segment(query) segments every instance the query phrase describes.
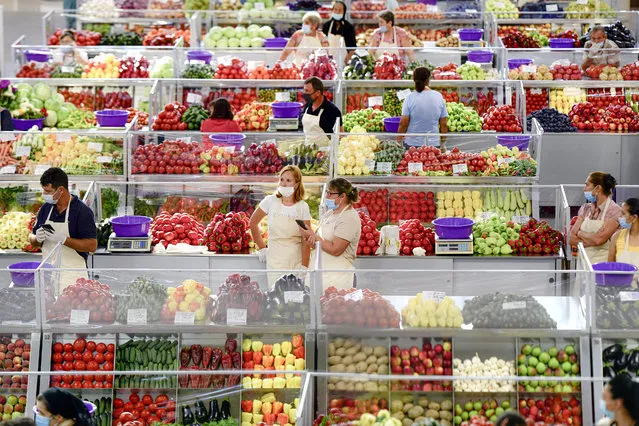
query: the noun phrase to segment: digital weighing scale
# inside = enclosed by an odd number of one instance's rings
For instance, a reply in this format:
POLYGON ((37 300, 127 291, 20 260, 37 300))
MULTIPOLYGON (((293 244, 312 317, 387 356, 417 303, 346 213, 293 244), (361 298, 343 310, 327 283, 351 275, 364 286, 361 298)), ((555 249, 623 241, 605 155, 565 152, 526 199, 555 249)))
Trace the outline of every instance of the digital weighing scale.
POLYGON ((435 238, 435 255, 473 255, 473 240, 472 233, 468 239, 440 239, 437 235, 435 238))
POLYGON ((152 240, 150 236, 140 237, 117 237, 115 233, 112 233, 109 238, 107 249, 110 252, 150 252, 151 250, 152 240))
POLYGON ((299 118, 276 118, 271 116, 269 119, 269 131, 285 131, 298 130, 299 126, 299 118))

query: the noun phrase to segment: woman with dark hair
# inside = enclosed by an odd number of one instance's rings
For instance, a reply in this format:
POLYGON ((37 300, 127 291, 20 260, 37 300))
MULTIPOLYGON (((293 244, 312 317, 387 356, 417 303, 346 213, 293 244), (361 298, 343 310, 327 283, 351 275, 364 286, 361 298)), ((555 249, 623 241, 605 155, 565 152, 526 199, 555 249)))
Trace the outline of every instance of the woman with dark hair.
POLYGON ((379 49, 380 54, 387 52, 401 58, 408 57, 410 62, 414 62, 414 54, 412 50, 406 49, 413 46, 407 31, 401 28, 395 27, 395 16, 392 11, 386 10, 377 15, 379 27, 372 34, 370 40, 370 47, 379 49))
POLYGON ((71 30, 65 30, 62 34, 59 39, 60 48, 55 50, 53 53, 53 62, 59 65, 68 66, 83 65, 88 62, 88 56, 86 51, 77 48, 77 45, 75 33, 71 30))
POLYGON ((205 133, 220 133, 241 132, 239 125, 234 120, 234 116, 229 102, 225 98, 220 98, 210 105, 211 113, 211 117, 202 122, 200 130, 205 133))
POLYGON ((611 379, 604 390, 603 399, 600 400, 600 408, 605 416, 614 420, 611 424, 618 426, 634 426, 638 424, 639 420, 639 384, 634 382, 632 378, 627 374, 620 374, 611 379))
MULTIPOLYGON (((405 99, 403 104, 401 120, 399 126, 398 133, 406 133, 410 134, 425 133, 439 133, 443 134, 447 133, 447 114, 446 104, 442 96, 438 91, 432 90, 428 87, 430 76, 430 69, 423 67, 419 67, 414 70, 413 77, 415 91, 410 93, 405 99)), ((408 137, 405 142, 408 146, 420 146, 426 144, 440 146, 440 139, 436 136, 431 136, 425 141, 424 137, 408 137)), ((441 143, 445 142, 445 137, 442 137, 441 143)))
POLYGON ((499 417, 495 422, 495 426, 526 426, 526 422, 524 418, 520 414, 513 412, 506 412, 499 417))
POLYGON ((84 402, 67 391, 59 388, 50 388, 37 397, 36 426, 93 426, 94 424, 84 402))
POLYGON ((608 257, 608 262, 619 262, 632 264, 639 267, 639 198, 630 198, 625 201, 622 207, 621 215, 618 220, 622 229, 616 232, 612 238, 609 250, 608 257))
POLYGON ((343 40, 344 42, 344 46, 351 52, 357 47, 356 38, 356 34, 354 26, 348 21, 346 19, 347 5, 342 1, 339 0, 334 2, 332 10, 331 19, 323 24, 323 32, 328 38, 329 46, 333 48, 340 48, 343 40))
POLYGON ((609 174, 601 172, 592 172, 585 183, 584 193, 587 203, 580 208, 577 221, 571 229, 570 244, 575 247, 581 242, 584 246, 590 262, 593 264, 608 261, 610 240, 619 227, 619 218, 622 212, 622 208, 612 200, 612 192, 616 185, 616 179, 609 174))

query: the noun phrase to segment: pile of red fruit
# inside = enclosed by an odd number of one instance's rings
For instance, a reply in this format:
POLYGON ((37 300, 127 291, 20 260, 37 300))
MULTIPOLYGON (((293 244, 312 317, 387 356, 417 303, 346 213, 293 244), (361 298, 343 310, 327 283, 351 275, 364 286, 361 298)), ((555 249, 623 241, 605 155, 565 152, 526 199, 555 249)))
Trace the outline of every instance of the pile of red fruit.
POLYGON ((329 425, 336 425, 353 421, 358 420, 362 414, 369 413, 376 416, 379 411, 384 409, 388 410, 388 403, 387 399, 375 397, 367 400, 339 398, 340 399, 331 399, 329 403, 328 419, 328 423, 323 423, 325 415, 317 418, 312 426, 329 425))
POLYGON ((378 3, 359 0, 361 1, 354 1, 352 4, 352 17, 358 19, 373 19, 377 14, 377 12, 385 11, 385 7, 384 3, 378 3))
POLYGON ((460 80, 462 79, 461 75, 457 73, 457 65, 453 64, 454 63, 449 63, 449 64, 435 68, 432 74, 432 79, 437 80, 460 80))
POLYGON ((147 58, 143 56, 135 57, 130 56, 126 56, 120 60, 119 78, 149 78, 149 71, 148 71, 150 64, 147 58))
POLYGON ((23 65, 21 69, 16 73, 16 77, 21 78, 50 78, 50 75, 53 69, 50 65, 46 64, 42 64, 34 62, 30 62, 30 63, 23 65))
POLYGON ((236 114, 235 119, 242 131, 266 131, 269 126, 269 118, 272 114, 272 110, 270 104, 254 102, 249 104, 245 104, 243 108, 236 114))
MULTIPOLYGON (((102 37, 102 33, 91 31, 85 30, 72 30, 75 36, 76 46, 94 46, 99 45, 102 37)), ((48 45, 59 45, 59 40, 62 35, 68 29, 56 29, 53 35, 49 37, 48 41, 48 45)))
POLYGON ((74 374, 51 375, 51 386, 56 387, 80 389, 101 388, 113 388, 113 375, 107 375, 95 374, 96 371, 114 371, 114 356, 115 348, 114 344, 97 343, 93 341, 87 341, 83 338, 78 338, 72 343, 55 342, 52 348, 52 371, 74 372, 74 374))
POLYGON ((635 132, 639 131, 639 117, 630 106, 620 105, 608 105, 603 115, 603 122, 601 123, 601 130, 615 132, 635 132))
POLYGON ((257 100, 257 92, 255 88, 248 89, 244 88, 235 90, 231 89, 226 89, 219 91, 212 91, 204 98, 203 102, 205 108, 209 108, 210 104, 219 98, 224 98, 228 100, 231 105, 234 114, 243 109, 245 105, 249 104, 257 100))
POLYGON ((503 43, 506 48, 533 48, 537 49, 541 47, 537 41, 533 38, 525 34, 520 31, 512 31, 511 33, 507 34, 501 38, 503 43))
POLYGON ((127 120, 127 123, 130 123, 137 115, 138 119, 138 126, 147 126, 148 122, 149 114, 145 112, 141 111, 139 111, 131 107, 126 109, 129 113, 127 120))
POLYGON ((445 89, 441 89, 437 90, 439 91, 446 102, 459 102, 459 95, 456 89, 447 89, 443 88, 445 89))
MULTIPOLYGON (((540 110, 549 106, 548 96, 548 92, 546 88, 525 88, 526 104, 526 114, 528 115, 533 112, 540 110)), ((512 99, 512 104, 515 104, 515 95, 513 92, 512 99)))
MULTIPOLYGON (((391 374, 395 375, 442 376, 452 376, 452 344, 449 340, 433 346, 429 339, 424 340, 421 351, 417 346, 413 346, 409 349, 401 349, 396 345, 391 346, 390 353, 391 374)), ((391 385, 391 390, 396 391, 421 391, 425 392, 438 391, 452 391, 452 381, 434 382, 402 381, 398 382, 394 381, 391 385)))
POLYGON ((141 145, 136 148, 131 160, 133 174, 198 174, 200 171, 199 165, 205 161, 200 158, 201 149, 197 143, 189 143, 181 141, 166 141, 158 145, 153 144, 141 145))
POLYGON ((163 111, 159 113, 158 118, 153 123, 152 129, 155 131, 162 130, 168 131, 169 130, 179 130, 183 131, 188 129, 188 123, 181 122, 181 117, 186 111, 187 107, 178 103, 172 103, 166 105, 163 111))
POLYGON ((301 67, 301 75, 303 79, 306 79, 314 76, 324 80, 334 80, 337 73, 337 69, 335 61, 333 58, 325 53, 314 53, 309 55, 308 59, 304 61, 301 67))
POLYGON ((593 89, 587 89, 587 101, 592 103, 594 107, 601 108, 605 108, 609 105, 621 105, 625 104, 625 98, 623 94, 623 88, 595 88, 593 89))
MULTIPOLYGON (((358 93, 352 94, 347 96, 347 113, 352 113, 350 112, 366 109, 370 106, 368 106, 369 97, 379 96, 373 93, 365 92, 367 93, 358 93)), ((371 108, 379 110, 383 110, 383 105, 376 105, 371 108)))
POLYGON ((287 80, 300 80, 300 71, 294 63, 283 65, 280 61, 274 65, 274 67, 269 71, 270 79, 287 80))
POLYGON ((404 220, 417 219, 422 222, 431 222, 435 217, 436 206, 435 203, 435 194, 432 192, 396 192, 391 194, 390 199, 390 223, 397 223, 404 220))
POLYGON ((322 318, 323 324, 350 325, 354 325, 358 327, 375 328, 399 328, 399 323, 400 315, 388 300, 384 299, 379 293, 371 291, 368 289, 343 289, 337 290, 335 287, 331 286, 325 290, 320 300, 321 306, 322 318))
POLYGON ((380 189, 376 191, 368 191, 362 190, 359 194, 359 201, 352 206, 357 209, 362 208, 366 208, 371 219, 377 223, 386 223, 388 220, 388 189, 380 189))
POLYGON ((495 95, 493 91, 488 91, 487 94, 479 90, 476 94, 476 100, 472 99, 467 105, 473 108, 481 115, 487 112, 491 107, 496 105, 495 95))
MULTIPOLYGON (((237 340, 228 337, 223 348, 208 346, 203 346, 196 344, 182 348, 180 352, 180 370, 208 371, 241 369, 241 356, 237 349, 237 340)), ((220 389, 225 387, 225 375, 198 375, 200 374, 189 375, 183 374, 178 377, 179 383, 181 388, 194 388, 207 389, 211 387, 215 389, 220 389)), ((226 386, 233 386, 239 383, 239 376, 231 376, 226 386)))
POLYGON ((276 142, 265 142, 260 144, 252 143, 246 151, 243 163, 246 169, 241 173, 252 174, 277 174, 284 164, 285 164, 286 158, 278 149, 276 142))
POLYGON ((128 92, 124 91, 112 91, 104 93, 102 89, 98 89, 96 100, 95 108, 96 110, 107 109, 126 109, 132 107, 133 101, 132 97, 128 92))
POLYGON ((551 38, 561 38, 572 39, 573 41, 573 47, 577 48, 580 47, 579 37, 574 31, 570 30, 567 30, 563 32, 558 34, 554 34, 551 38))
POLYGON ((139 390, 132 390, 127 402, 120 398, 114 399, 113 404, 113 426, 120 426, 135 424, 134 422, 138 422, 139 426, 159 424, 159 423, 170 424, 175 423, 176 413, 176 403, 165 394, 160 394, 154 399, 150 394, 146 394, 140 397, 139 390))
POLYGON ((166 212, 164 212, 154 218, 150 229, 153 245, 162 244, 165 248, 169 245, 173 245, 181 243, 198 246, 203 244, 204 227, 191 215, 182 213, 176 213, 172 215, 166 212))
POLYGON ((388 52, 384 52, 377 60, 374 67, 374 79, 381 80, 400 80, 405 70, 406 66, 405 62, 395 54, 389 54, 388 52))
POLYGON ((250 239, 249 228, 249 217, 243 212, 230 212, 225 215, 221 213, 217 213, 204 231, 204 244, 208 247, 209 251, 221 253, 239 253, 245 251, 248 247, 250 239))
POLYGON ((620 72, 622 75, 624 80, 639 80, 639 61, 636 61, 636 62, 629 64, 626 65, 621 68, 620 72))
POLYGON ((356 255, 375 255, 377 250, 379 247, 379 242, 380 234, 377 228, 377 224, 368 216, 364 212, 358 211, 361 223, 361 233, 356 255))
POLYGON ((184 30, 172 28, 153 28, 148 32, 146 33, 143 39, 143 46, 174 46, 182 36, 184 40, 184 47, 190 47, 190 30, 184 30))
POLYGON ((553 424, 557 424, 579 426, 583 425, 582 416, 582 408, 580 402, 575 397, 571 397, 570 400, 563 400, 560 395, 553 398, 549 398, 536 400, 533 398, 523 399, 522 397, 519 401, 519 413, 526 418, 527 425, 531 425, 539 423, 548 425, 553 424))
POLYGON ((248 79, 248 68, 245 62, 237 57, 233 57, 227 62, 222 61, 219 65, 215 73, 215 79, 248 79))
POLYGON ((251 279, 249 275, 232 274, 226 278, 225 282, 218 287, 217 296, 213 303, 213 307, 211 316, 211 320, 219 324, 224 324, 228 321, 227 314, 229 308, 236 309, 246 309, 246 319, 248 324, 255 323, 262 320, 264 312, 264 305, 265 295, 260 289, 259 284, 251 279))
POLYGON ((581 80, 583 74, 581 69, 579 65, 575 63, 572 63, 568 65, 558 64, 554 64, 550 67, 550 71, 553 76, 553 80, 581 80))
POLYGON ((435 240, 435 233, 432 229, 424 227, 418 219, 410 219, 401 223, 399 228, 400 232, 400 242, 401 246, 400 251, 400 255, 413 255, 413 249, 419 247, 423 248, 427 254, 434 254, 435 250, 434 246, 435 240))
POLYGON ((114 322, 115 318, 115 299, 108 285, 96 281, 83 278, 78 278, 75 283, 65 288, 60 296, 53 302, 47 303, 47 319, 53 321, 69 321, 72 310, 82 310, 89 311, 89 323, 99 323, 110 324, 114 322))
MULTIPOLYGON (((591 102, 584 102, 573 105, 568 114, 573 124, 577 129, 587 131, 597 129, 598 131, 601 127, 600 123, 602 119, 604 111, 602 108, 595 107, 591 102)), ((616 124, 615 129, 616 131, 616 124)))
POLYGON ((95 97, 94 93, 92 89, 81 89, 76 91, 71 88, 59 88, 58 93, 62 94, 66 102, 73 104, 76 108, 90 110, 94 110, 95 102, 95 97))
POLYGON ((516 113, 515 109, 510 105, 504 105, 500 106, 496 106, 490 107, 486 113, 482 115, 482 119, 483 125, 481 129, 499 132, 520 133, 522 132, 522 128, 520 120, 516 113))
POLYGON ((514 253, 520 255, 554 255, 559 253, 564 237, 560 232, 554 229, 545 221, 538 221, 532 217, 526 224, 522 226, 517 240, 509 240, 508 243, 512 248, 514 253))
MULTIPOLYGON (((11 335, 3 335, 0 339, 0 371, 7 372, 25 372, 29 371, 30 363, 30 344, 26 343, 24 339, 18 338, 13 342, 11 335)), ((4 375, 0 380, 0 388, 26 389, 28 384, 28 376, 15 374, 13 375, 4 375)))

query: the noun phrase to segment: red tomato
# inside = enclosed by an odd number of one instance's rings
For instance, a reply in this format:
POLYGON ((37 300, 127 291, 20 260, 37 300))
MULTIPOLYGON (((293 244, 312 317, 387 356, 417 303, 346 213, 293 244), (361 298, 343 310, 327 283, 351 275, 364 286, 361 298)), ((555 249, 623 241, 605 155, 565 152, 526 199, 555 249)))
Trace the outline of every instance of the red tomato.
POLYGON ((82 356, 82 360, 87 363, 94 360, 92 353, 87 351, 88 352, 84 352, 84 353, 82 356))
POLYGON ((59 342, 58 342, 54 344, 53 348, 53 352, 56 353, 62 353, 63 351, 63 344, 59 342))
POLYGON ((156 397, 155 402, 157 404, 165 403, 170 400, 166 394, 161 394, 156 397))
POLYGON ((86 340, 84 339, 79 338, 75 340, 73 344, 73 350, 77 352, 83 352, 85 348, 86 344, 86 340))
POLYGON ((110 344, 108 345, 107 346, 107 351, 112 354, 114 353, 115 348, 114 344, 110 344))
POLYGON ((145 404, 140 401, 136 403, 135 404, 135 410, 139 412, 140 412, 146 409, 145 404))
POLYGON ((69 343, 65 344, 64 343, 63 349, 64 347, 64 352, 68 353, 72 353, 73 351, 73 345, 69 343))
POLYGON ((86 350, 92 352, 94 352, 96 349, 96 343, 92 341, 88 341, 86 345, 86 350))
POLYGON ((140 396, 137 394, 131 394, 129 398, 129 401, 134 404, 137 404, 140 400, 140 396))
POLYGON ((135 418, 131 412, 128 411, 124 411, 120 416, 118 420, 122 423, 123 423, 136 420, 135 419, 135 418))
POLYGON ((129 402, 126 402, 124 405, 124 410, 128 412, 132 412, 134 410, 134 406, 133 403, 129 402))
POLYGON ((119 409, 124 407, 124 402, 121 398, 117 398, 113 400, 113 405, 115 409, 119 409))
POLYGON ((142 403, 146 406, 148 406, 153 403, 153 397, 149 394, 145 394, 142 398, 142 403))
POLYGON ((52 362, 55 364, 62 364, 63 360, 64 362, 63 356, 61 353, 57 353, 57 352, 52 355, 52 362))
POLYGON ((101 365, 102 364, 105 362, 105 355, 101 354, 102 353, 97 353, 94 358, 94 359, 97 363, 101 365))
POLYGON ((103 353, 107 352, 107 347, 104 343, 100 343, 96 346, 95 350, 100 353, 105 354, 103 353))

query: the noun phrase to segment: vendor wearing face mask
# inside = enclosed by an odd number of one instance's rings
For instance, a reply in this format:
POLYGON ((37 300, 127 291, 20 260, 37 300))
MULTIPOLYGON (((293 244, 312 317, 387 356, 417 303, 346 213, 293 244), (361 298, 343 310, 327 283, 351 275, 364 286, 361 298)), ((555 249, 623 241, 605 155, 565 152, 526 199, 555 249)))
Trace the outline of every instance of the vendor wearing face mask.
POLYGON ((344 2, 340 1, 336 1, 333 5, 331 19, 323 25, 323 33, 327 35, 330 48, 340 48, 343 40, 345 48, 349 49, 349 55, 357 47, 355 27, 350 22, 345 19, 346 11, 346 6, 344 2))
POLYGON ((409 62, 414 62, 414 55, 412 50, 401 48, 411 48, 412 44, 408 34, 404 29, 395 26, 395 17, 393 12, 386 10, 378 14, 378 22, 379 28, 375 30, 371 36, 370 43, 370 47, 379 48, 376 54, 379 56, 385 52, 396 55, 404 60, 408 57, 409 62))
POLYGON ((53 54, 53 62, 58 65, 65 66, 85 65, 88 61, 88 57, 87 52, 82 49, 78 49, 74 32, 70 30, 66 30, 59 38, 60 48, 55 50, 53 54))
MULTIPOLYGON (((50 168, 42 174, 40 181, 42 192, 42 196, 45 202, 38 212, 36 223, 29 238, 31 244, 35 247, 42 247, 42 255, 44 260, 58 243, 62 243, 61 261, 60 268, 75 269, 86 269, 88 254, 97 250, 97 232, 93 212, 77 196, 69 194, 69 188, 68 176, 61 168, 50 168)), ((87 273, 74 272, 64 272, 60 279, 61 285, 60 291, 81 277, 87 278, 87 273)))
POLYGON ((608 39, 604 27, 596 26, 590 31, 590 40, 585 43, 584 48, 584 60, 582 64, 582 69, 585 70, 591 65, 607 65, 619 68, 620 64, 620 58, 619 49, 616 43, 608 39))
POLYGON ((622 207, 622 213, 619 219, 619 223, 622 229, 616 232, 611 241, 608 257, 608 262, 621 262, 635 265, 639 268, 639 198, 628 198, 622 207))
MULTIPOLYGON (((275 194, 265 197, 251 216, 250 227, 253 240, 259 248, 259 260, 267 263, 267 269, 293 271, 308 268, 310 257, 310 247, 302 244, 302 235, 296 220, 302 220, 307 229, 311 229, 310 221, 311 217, 308 204, 303 200, 305 192, 300 169, 296 166, 289 165, 280 170, 279 185, 275 194), (267 217, 268 231, 268 249, 263 239, 259 225, 265 216, 267 217)), ((282 274, 269 274, 268 278, 271 288, 282 274)))
POLYGON ((94 424, 87 409, 82 400, 65 390, 57 388, 51 388, 37 396, 37 409, 35 422, 36 426, 91 426, 94 424))
POLYGON ((606 417, 613 420, 612 425, 619 426, 637 426, 639 423, 639 383, 635 383, 628 373, 618 375, 611 379, 604 389, 603 397, 600 401, 600 409, 606 417))
POLYGON ((570 242, 571 246, 576 246, 581 242, 583 243, 590 261, 593 264, 607 261, 610 243, 610 239, 619 227, 619 221, 622 211, 621 207, 612 200, 612 191, 616 185, 616 179, 609 174, 601 172, 594 172, 589 175, 584 188, 584 193, 587 203, 580 208, 577 220, 571 229, 570 242))
POLYGON ((330 142, 326 134, 332 134, 336 123, 340 123, 340 131, 343 131, 341 125, 341 112, 338 107, 327 99, 324 95, 324 86, 322 80, 316 77, 310 77, 305 81, 303 95, 306 104, 302 110, 302 125, 306 138, 307 143, 315 143, 320 146, 327 146, 330 142))
POLYGON ((280 57, 280 61, 285 61, 290 54, 295 52, 294 63, 300 68, 302 64, 316 48, 317 49, 330 46, 328 40, 322 32, 320 27, 321 23, 321 16, 316 12, 309 12, 304 15, 302 29, 297 31, 292 35, 280 57))

